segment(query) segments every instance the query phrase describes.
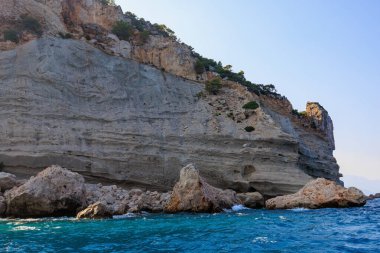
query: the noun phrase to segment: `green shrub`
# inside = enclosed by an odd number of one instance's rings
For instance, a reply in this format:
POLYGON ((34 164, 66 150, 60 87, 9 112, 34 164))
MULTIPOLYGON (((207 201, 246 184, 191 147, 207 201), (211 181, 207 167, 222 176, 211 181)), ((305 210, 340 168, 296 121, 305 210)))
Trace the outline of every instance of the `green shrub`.
POLYGON ((150 32, 146 30, 145 30, 139 33, 139 39, 142 44, 144 44, 148 42, 150 34, 150 32))
POLYGON ((256 129, 252 126, 248 126, 244 128, 246 132, 251 132, 255 130, 256 129))
POLYGON ((5 166, 3 162, 0 162, 0 171, 4 171, 3 170, 5 166))
POLYGON ((214 78, 212 79, 207 81, 206 84, 205 89, 211 94, 212 94, 216 95, 222 87, 221 80, 220 78, 214 78))
POLYGON ((158 31, 159 33, 165 37, 170 37, 176 39, 177 39, 175 35, 175 32, 165 25, 163 24, 154 24, 154 26, 158 31))
POLYGON ((254 110, 258 108, 259 108, 259 104, 257 102, 253 101, 249 102, 244 105, 243 104, 243 109, 250 109, 254 110))
POLYGON ((203 98, 204 96, 205 98, 205 94, 201 91, 202 92, 198 92, 195 96, 199 99, 203 98))
POLYGON ((265 84, 256 84, 246 80, 244 71, 239 71, 241 72, 236 73, 232 71, 232 66, 230 65, 223 66, 221 62, 217 62, 212 59, 206 58, 195 52, 192 52, 193 57, 197 58, 204 66, 205 70, 215 72, 219 74, 222 79, 226 78, 227 79, 241 84, 242 85, 247 87, 249 91, 254 93, 258 95, 258 96, 263 95, 268 95, 277 98, 281 98, 281 95, 277 93, 276 87, 272 84, 263 85, 265 84))
POLYGON ((303 117, 307 117, 307 112, 305 111, 301 111, 303 112, 299 112, 299 116, 303 117))
POLYGON ((112 31, 115 35, 117 35, 119 39, 128 41, 130 37, 131 36, 133 31, 131 27, 127 22, 121 21, 117 21, 115 25, 113 26, 112 31))
POLYGON ((38 20, 32 17, 28 16, 22 16, 21 19, 22 26, 24 30, 27 30, 39 36, 42 35, 42 29, 41 25, 38 20))
POLYGON ((198 58, 194 65, 195 72, 200 75, 201 73, 202 75, 205 71, 205 66, 203 62, 199 59, 198 58))
POLYGON ((4 36, 4 40, 7 41, 11 41, 17 43, 19 42, 19 36, 17 32, 13 30, 6 30, 6 32, 5 30, 3 34, 4 36))
POLYGON ((125 15, 126 16, 129 18, 132 26, 134 28, 141 32, 143 32, 144 31, 146 27, 146 23, 148 23, 142 18, 138 18, 134 13, 130 12, 126 12, 125 15))
POLYGON ((292 114, 296 116, 299 116, 299 113, 297 109, 292 109, 292 114))

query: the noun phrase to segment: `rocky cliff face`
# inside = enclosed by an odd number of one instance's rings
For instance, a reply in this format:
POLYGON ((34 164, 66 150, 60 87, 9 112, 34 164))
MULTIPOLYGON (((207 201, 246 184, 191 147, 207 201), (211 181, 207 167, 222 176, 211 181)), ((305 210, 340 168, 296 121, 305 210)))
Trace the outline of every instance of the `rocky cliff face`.
POLYGON ((12 16, 17 18, 25 9, 43 21, 44 35, 6 48, 0 54, 0 160, 6 165, 6 169, 15 173, 29 175, 52 164, 58 164, 77 171, 94 180, 110 180, 123 184, 170 191, 176 181, 180 168, 189 163, 195 163, 200 170, 201 175, 212 185, 224 189, 228 188, 243 192, 256 190, 267 196, 273 196, 295 192, 313 178, 319 176, 339 181, 338 166, 332 154, 334 147, 331 119, 323 108, 315 104, 308 106, 308 120, 314 122, 315 128, 310 127, 291 114, 291 105, 287 100, 255 95, 237 83, 225 81, 220 94, 202 96, 205 84, 193 81, 197 79, 193 66, 195 61, 188 47, 169 38, 151 35, 147 44, 139 45, 131 41, 121 41, 108 32, 112 23, 124 18, 117 7, 104 6, 95 1, 39 1, 5 0, 6 8, 1 8, 0 17, 12 16), (60 31, 72 31, 75 39, 62 39, 50 36, 60 31), (243 105, 251 101, 255 101, 261 106, 255 110, 243 109, 243 105), (248 126, 253 126, 255 130, 251 133, 244 130, 248 126), (42 9, 47 9, 43 17, 38 16, 42 9), (91 36, 91 40, 83 39, 86 35, 91 36))

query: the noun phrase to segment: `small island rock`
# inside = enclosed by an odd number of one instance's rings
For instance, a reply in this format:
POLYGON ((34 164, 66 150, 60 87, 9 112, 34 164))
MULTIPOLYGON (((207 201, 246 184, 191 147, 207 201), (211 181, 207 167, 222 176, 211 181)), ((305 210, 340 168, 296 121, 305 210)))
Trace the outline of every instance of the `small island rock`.
POLYGON ((172 194, 169 201, 164 210, 165 211, 170 213, 183 212, 219 212, 223 210, 223 208, 230 208, 235 204, 239 202, 234 191, 228 190, 223 191, 208 184, 200 175, 198 171, 193 164, 190 164, 180 170, 180 178, 174 187, 172 194))
POLYGON ((370 194, 367 198, 367 200, 371 200, 375 199, 380 198, 380 193, 375 193, 377 194, 370 194))
POLYGON ((266 209, 277 209, 306 208, 314 209, 321 208, 331 208, 352 207, 365 205, 366 201, 366 196, 358 189, 353 187, 345 188, 332 181, 323 178, 319 178, 309 182, 301 189, 297 193, 273 198, 266 201, 266 209))

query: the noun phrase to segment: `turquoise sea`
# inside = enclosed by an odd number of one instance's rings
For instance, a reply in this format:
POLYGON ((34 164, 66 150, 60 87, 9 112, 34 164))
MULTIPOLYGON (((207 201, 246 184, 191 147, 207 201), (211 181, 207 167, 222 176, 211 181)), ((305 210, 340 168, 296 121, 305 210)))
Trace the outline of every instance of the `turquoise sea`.
POLYGON ((130 252, 376 252, 380 252, 380 200, 369 201, 366 206, 360 208, 309 210, 305 209, 283 210, 270 211, 266 210, 252 210, 239 208, 218 214, 144 214, 139 216, 127 215, 108 220, 92 221, 88 220, 80 221, 70 218, 52 219, 8 220, 4 219, 0 220, 0 252, 130 252))

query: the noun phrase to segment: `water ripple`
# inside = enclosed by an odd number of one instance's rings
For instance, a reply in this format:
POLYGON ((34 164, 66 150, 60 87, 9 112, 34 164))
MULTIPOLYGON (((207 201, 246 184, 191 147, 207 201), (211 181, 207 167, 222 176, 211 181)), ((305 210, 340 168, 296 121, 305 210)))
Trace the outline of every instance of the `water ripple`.
POLYGON ((340 252, 379 252, 380 246, 380 200, 375 200, 360 208, 310 210, 306 209, 278 210, 271 211, 265 210, 248 210, 239 208, 235 211, 218 214, 161 214, 127 215, 116 217, 112 219, 96 221, 86 220, 82 221, 71 218, 51 219, 8 220, 4 219, 0 220, 0 252, 340 252))

